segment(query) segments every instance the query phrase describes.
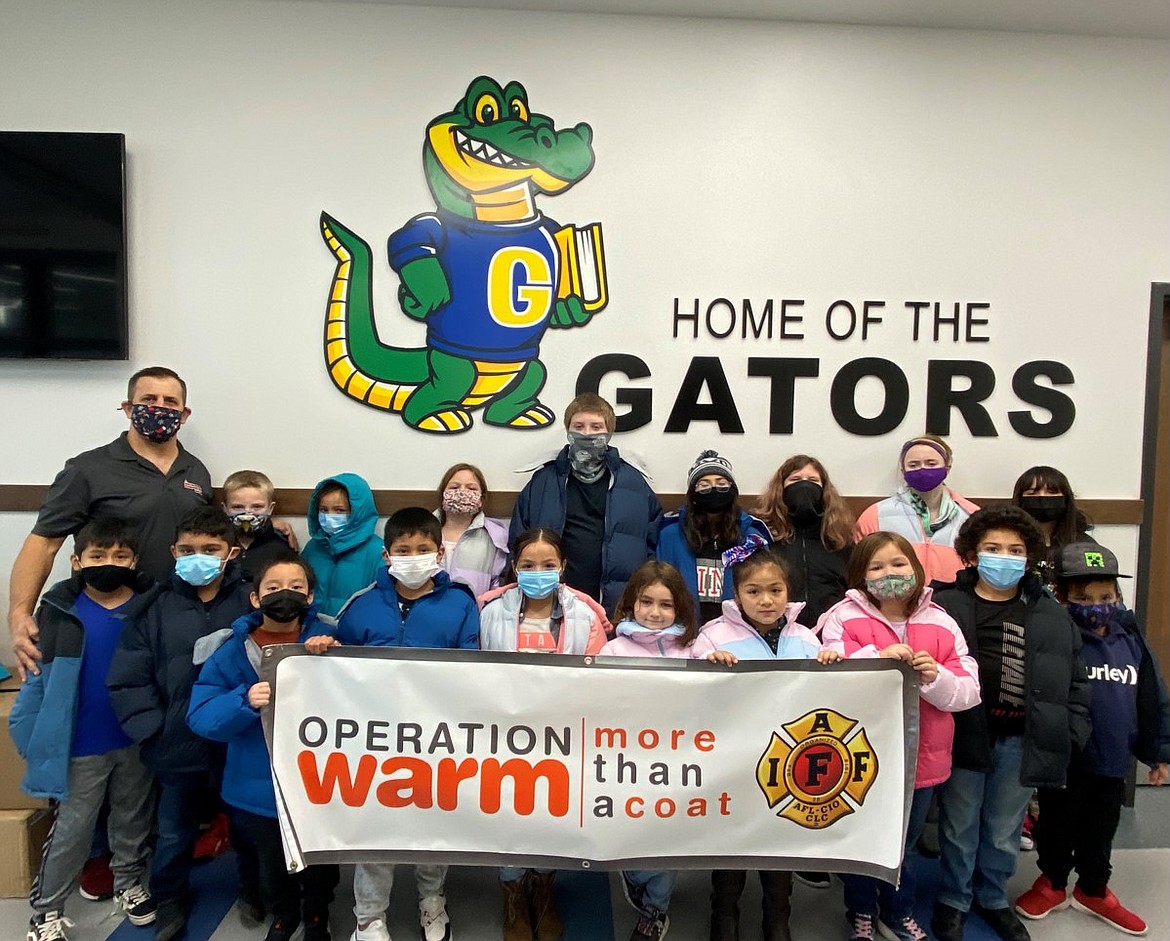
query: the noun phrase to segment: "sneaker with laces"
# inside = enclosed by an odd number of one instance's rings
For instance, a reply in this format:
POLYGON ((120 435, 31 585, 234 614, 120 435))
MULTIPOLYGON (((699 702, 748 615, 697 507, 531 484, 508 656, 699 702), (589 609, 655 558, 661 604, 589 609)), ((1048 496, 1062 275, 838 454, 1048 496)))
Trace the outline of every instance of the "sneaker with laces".
POLYGON ((851 928, 850 941, 874 941, 875 937, 875 921, 874 916, 868 914, 854 913, 851 919, 851 928))
POLYGON ((103 901, 111 899, 114 893, 114 877, 111 869, 112 855, 108 853, 87 860, 83 868, 79 884, 78 891, 82 898, 92 901, 103 901))
POLYGON ((630 941, 662 941, 666 936, 669 926, 669 919, 666 914, 652 910, 649 914, 643 914, 639 919, 630 938, 630 941))
POLYGON ((1125 908, 1110 888, 1106 888, 1104 897, 1087 896, 1077 885, 1073 890, 1071 902, 1072 907, 1101 919, 1115 928, 1130 935, 1141 936, 1146 935, 1148 928, 1146 922, 1135 913, 1125 908))
POLYGON ((623 895, 629 905, 637 912, 641 914, 643 910, 643 904, 645 893, 645 887, 638 885, 630 880, 626 872, 620 872, 623 895))
POLYGON ((419 900, 419 913, 420 935, 422 941, 451 941, 452 933, 446 906, 445 895, 433 895, 419 900))
POLYGON ((392 941, 386 925, 382 919, 374 919, 365 927, 356 927, 349 941, 392 941))
POLYGON ((30 922, 28 931, 26 935, 26 941, 68 941, 66 929, 74 927, 74 922, 64 916, 63 911, 50 911, 34 918, 30 922))
POLYGON ((149 893, 141 884, 137 883, 129 888, 114 892, 115 913, 124 913, 133 926, 141 926, 153 923, 156 917, 156 905, 149 893))
POLYGON ((1015 902, 1014 909, 1020 915, 1026 918, 1035 920, 1042 919, 1052 912, 1066 908, 1070 903, 1069 893, 1064 889, 1056 889, 1047 876, 1041 875, 1036 879, 1031 888, 1021 895, 1015 902))
POLYGON ((877 920, 877 932, 888 941, 929 941, 929 935, 921 928, 913 917, 908 917, 903 919, 888 922, 882 919, 877 920))

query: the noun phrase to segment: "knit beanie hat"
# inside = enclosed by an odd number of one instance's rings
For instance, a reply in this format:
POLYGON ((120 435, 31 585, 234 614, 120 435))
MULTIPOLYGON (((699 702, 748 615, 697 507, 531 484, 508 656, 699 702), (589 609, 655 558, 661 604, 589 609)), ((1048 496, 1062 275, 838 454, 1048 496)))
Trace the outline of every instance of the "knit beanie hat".
POLYGON ((712 474, 720 475, 726 478, 733 484, 735 483, 731 463, 727 458, 720 456, 716 450, 705 450, 698 457, 690 469, 687 480, 687 491, 692 490, 696 482, 705 475, 712 474))

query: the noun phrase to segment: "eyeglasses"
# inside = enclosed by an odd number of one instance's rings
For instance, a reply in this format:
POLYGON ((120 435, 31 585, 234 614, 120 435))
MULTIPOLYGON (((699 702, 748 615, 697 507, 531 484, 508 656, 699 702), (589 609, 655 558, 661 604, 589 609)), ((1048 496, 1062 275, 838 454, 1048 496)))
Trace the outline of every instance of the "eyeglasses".
POLYGON ((701 481, 695 485, 694 490, 697 493, 705 494, 713 491, 719 493, 728 493, 731 489, 732 484, 714 484, 705 481, 701 481))

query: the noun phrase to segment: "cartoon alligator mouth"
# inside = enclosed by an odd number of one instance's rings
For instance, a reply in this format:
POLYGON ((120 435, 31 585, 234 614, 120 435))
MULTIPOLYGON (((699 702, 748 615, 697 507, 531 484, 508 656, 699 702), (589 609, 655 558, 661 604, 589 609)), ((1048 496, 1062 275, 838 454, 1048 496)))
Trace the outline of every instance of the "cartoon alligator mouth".
POLYGON ((480 162, 508 169, 529 169, 537 165, 504 152, 486 142, 473 139, 463 131, 456 128, 453 133, 454 141, 460 153, 480 162))

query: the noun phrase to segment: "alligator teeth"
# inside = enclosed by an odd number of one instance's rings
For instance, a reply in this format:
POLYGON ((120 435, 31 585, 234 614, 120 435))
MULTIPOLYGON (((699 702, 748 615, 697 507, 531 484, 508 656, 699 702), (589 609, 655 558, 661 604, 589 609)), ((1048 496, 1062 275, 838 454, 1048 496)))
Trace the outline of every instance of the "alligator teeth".
POLYGON ((499 150, 486 142, 476 141, 463 132, 456 129, 454 137, 455 142, 459 150, 477 159, 495 166, 512 169, 527 168, 530 164, 499 150))

